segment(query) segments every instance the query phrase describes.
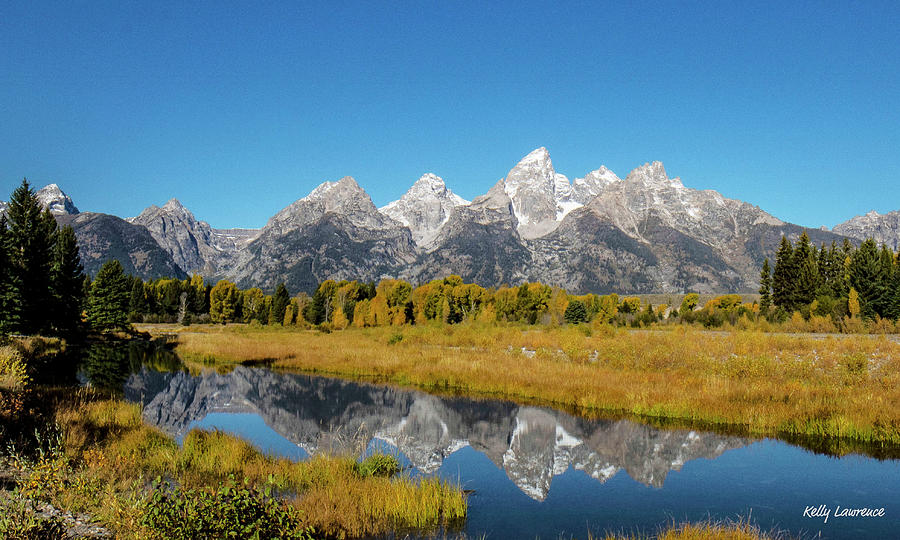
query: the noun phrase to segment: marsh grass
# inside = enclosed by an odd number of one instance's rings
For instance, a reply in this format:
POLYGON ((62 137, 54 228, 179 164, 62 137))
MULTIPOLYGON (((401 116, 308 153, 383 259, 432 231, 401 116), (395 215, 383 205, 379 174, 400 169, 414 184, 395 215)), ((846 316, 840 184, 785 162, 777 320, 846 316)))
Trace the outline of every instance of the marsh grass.
POLYGON ((245 480, 250 489, 267 488, 283 495, 298 516, 303 527, 314 527, 318 536, 342 538, 385 534, 393 530, 448 527, 466 518, 466 497, 458 486, 436 480, 418 480, 392 474, 396 471, 383 456, 358 463, 353 455, 320 455, 299 463, 262 454, 246 442, 221 432, 195 430, 187 434, 180 448, 175 441, 142 422, 140 406, 92 389, 41 388, 42 397, 54 410, 59 439, 55 450, 18 464, 23 473, 19 491, 30 499, 43 500, 70 511, 87 512, 125 538, 148 538, 154 535, 146 527, 147 498, 153 479, 160 478, 186 490, 212 490, 236 478, 245 480))
POLYGON ((882 449, 900 446, 900 344, 886 336, 810 336, 743 331, 705 332, 680 325, 663 331, 631 331, 600 325, 590 328, 572 326, 539 328, 507 325, 462 324, 450 326, 404 326, 401 341, 394 338, 397 328, 355 328, 327 334, 286 328, 196 327, 179 335, 176 351, 185 359, 223 365, 265 360, 280 368, 398 383, 437 392, 465 393, 547 404, 591 415, 623 415, 657 423, 713 428, 749 435, 819 440, 824 450, 842 454, 860 444, 882 449))
MULTIPOLYGON (((603 540, 748 540, 786 540, 793 538, 785 532, 776 530, 767 532, 752 524, 746 519, 718 521, 711 520, 695 523, 672 524, 653 535, 629 534, 607 534, 603 540)), ((588 535, 588 539, 593 539, 593 535, 588 535)))

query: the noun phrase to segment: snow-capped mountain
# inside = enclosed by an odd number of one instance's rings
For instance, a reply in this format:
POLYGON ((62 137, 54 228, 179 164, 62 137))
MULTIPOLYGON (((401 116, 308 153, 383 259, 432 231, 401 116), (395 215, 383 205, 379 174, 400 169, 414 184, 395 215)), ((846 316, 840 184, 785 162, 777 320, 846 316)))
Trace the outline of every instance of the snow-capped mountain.
POLYGON ((326 181, 318 186, 308 195, 296 201, 273 216, 262 230, 264 235, 282 234, 315 222, 330 213, 342 216, 355 226, 368 229, 384 229, 400 227, 398 223, 378 211, 368 194, 362 189, 352 177, 346 176, 335 182, 326 181))
POLYGON ((447 223, 454 208, 470 204, 466 200, 450 191, 441 178, 431 173, 426 173, 416 181, 410 189, 398 200, 389 203, 379 209, 384 214, 410 229, 417 245, 422 246, 429 245, 443 226, 447 223))
POLYGON ((616 175, 604 167, 588 174, 572 183, 563 175, 556 172, 546 148, 542 147, 529 153, 502 179, 492 189, 492 199, 501 205, 503 201, 496 196, 501 189, 509 199, 511 212, 516 218, 517 230, 522 238, 529 239, 540 237, 552 232, 566 215, 575 209, 581 207, 603 191, 607 186, 620 181, 616 175))
POLYGON ((53 215, 65 215, 78 214, 79 211, 69 196, 63 192, 57 184, 53 183, 46 186, 37 191, 36 195, 41 204, 50 211, 53 215))
POLYGON ((900 248, 900 210, 881 214, 873 210, 863 215, 854 217, 847 221, 837 225, 832 229, 835 233, 861 240, 872 238, 880 245, 884 244, 894 250, 900 248))
POLYGON ((277 283, 284 282, 291 291, 314 291, 318 283, 327 279, 356 279, 364 281, 377 281, 397 274, 397 269, 414 262, 416 248, 409 229, 378 210, 367 193, 350 177, 345 177, 336 182, 324 182, 306 196, 296 201, 273 216, 254 239, 238 252, 234 264, 222 271, 243 287, 260 286, 273 289, 277 283))

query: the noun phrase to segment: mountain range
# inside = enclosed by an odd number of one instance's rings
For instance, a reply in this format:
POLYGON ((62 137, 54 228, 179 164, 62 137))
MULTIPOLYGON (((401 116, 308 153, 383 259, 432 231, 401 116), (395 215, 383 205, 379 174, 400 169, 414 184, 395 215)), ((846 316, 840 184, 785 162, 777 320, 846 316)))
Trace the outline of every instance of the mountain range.
POLYGON ((228 278, 242 287, 258 286, 270 290, 283 280, 290 290, 310 292, 324 279, 355 279, 372 282, 390 276, 418 283, 454 274, 484 286, 538 281, 564 288, 573 293, 750 292, 757 290, 762 259, 772 258, 783 234, 795 240, 805 229, 815 244, 873 238, 895 249, 900 245, 900 210, 883 215, 871 212, 835 226, 831 231, 787 223, 749 203, 724 197, 716 191, 687 188, 679 178, 670 178, 661 162, 645 163, 622 178, 603 166, 571 181, 556 171, 545 147, 530 152, 483 195, 469 202, 451 191, 440 177, 430 173, 421 176, 401 198, 378 209, 352 177, 324 183, 275 214, 261 229, 217 229, 198 219, 175 198, 126 219, 101 213, 81 212, 55 183, 39 190, 38 197, 60 222, 74 226, 86 271, 94 274, 107 258, 119 258, 127 272, 147 278, 200 274, 211 281, 228 278))

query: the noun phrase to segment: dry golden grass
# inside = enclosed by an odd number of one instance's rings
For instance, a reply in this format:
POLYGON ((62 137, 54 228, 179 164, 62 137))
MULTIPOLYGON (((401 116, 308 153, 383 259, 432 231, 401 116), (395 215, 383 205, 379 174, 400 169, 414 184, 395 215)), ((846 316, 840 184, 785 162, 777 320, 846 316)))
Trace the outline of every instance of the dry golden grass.
POLYGON ((723 523, 709 522, 694 524, 686 524, 674 525, 654 536, 624 535, 607 535, 604 540, 642 540, 652 538, 659 540, 769 540, 775 537, 782 539, 782 535, 773 535, 762 532, 759 528, 742 521, 735 523, 723 523))
POLYGON ((814 336, 744 332, 711 333, 680 326, 663 331, 630 331, 602 326, 545 328, 474 324, 470 325, 349 329, 329 334, 285 328, 194 327, 179 334, 177 352, 187 360, 216 365, 249 361, 271 361, 275 367, 393 382, 434 391, 463 392, 577 408, 588 414, 618 414, 705 427, 721 427, 747 434, 813 438, 887 446, 900 445, 900 344, 884 336, 814 336))

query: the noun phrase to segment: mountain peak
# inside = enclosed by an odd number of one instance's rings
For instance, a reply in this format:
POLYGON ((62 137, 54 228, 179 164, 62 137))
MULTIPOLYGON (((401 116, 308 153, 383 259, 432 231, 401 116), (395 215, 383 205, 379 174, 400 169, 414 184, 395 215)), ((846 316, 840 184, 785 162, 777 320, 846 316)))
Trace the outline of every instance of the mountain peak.
POLYGON ((53 183, 44 187, 37 191, 36 195, 41 204, 53 214, 58 215, 67 215, 78 214, 79 210, 75 206, 71 198, 61 190, 57 184, 53 183))
POLYGON ((384 214, 410 228, 416 243, 420 245, 430 242, 437 234, 440 229, 449 219, 450 214, 455 207, 470 203, 448 189, 442 178, 432 173, 424 173, 400 199, 392 202, 379 209, 384 214))
POLYGON ((185 210, 185 208, 182 204, 178 199, 173 197, 174 198, 169 199, 162 208, 168 210, 185 210))
POLYGON ((536 162, 546 162, 550 160, 549 151, 544 147, 539 147, 528 154, 522 159, 520 160, 519 164, 522 164, 536 162))

